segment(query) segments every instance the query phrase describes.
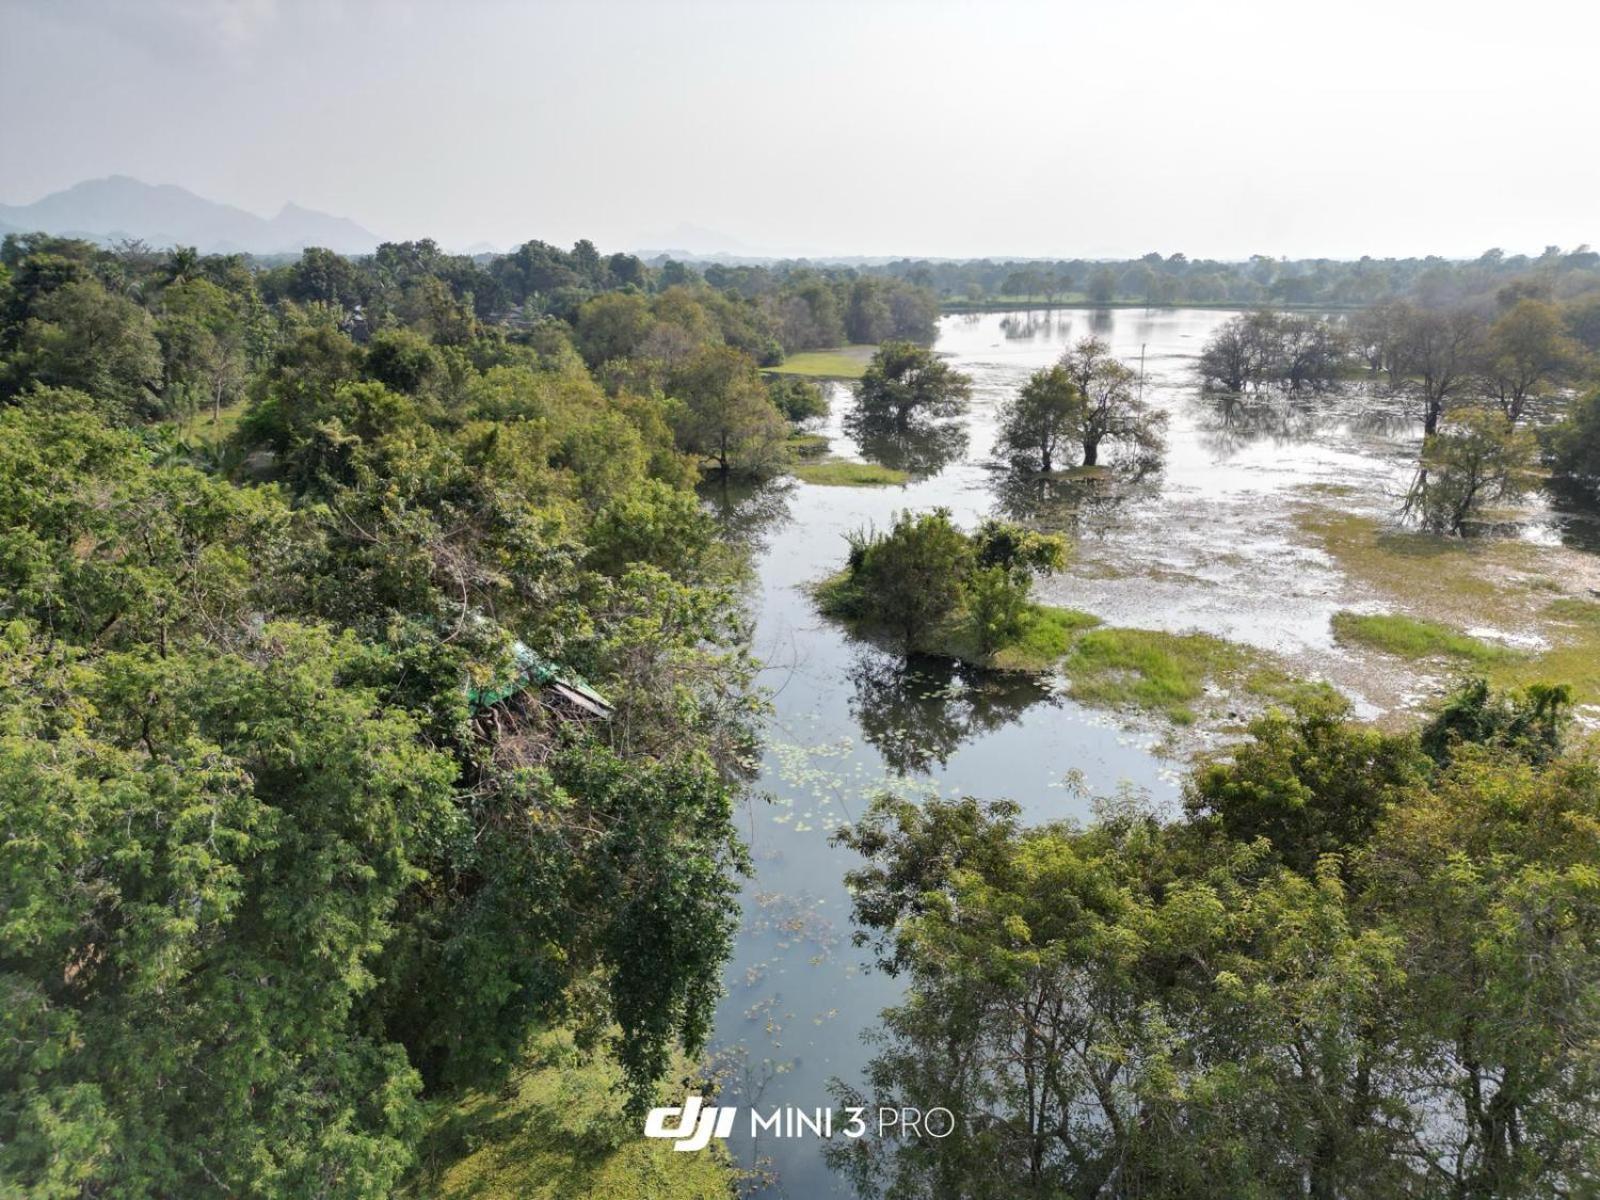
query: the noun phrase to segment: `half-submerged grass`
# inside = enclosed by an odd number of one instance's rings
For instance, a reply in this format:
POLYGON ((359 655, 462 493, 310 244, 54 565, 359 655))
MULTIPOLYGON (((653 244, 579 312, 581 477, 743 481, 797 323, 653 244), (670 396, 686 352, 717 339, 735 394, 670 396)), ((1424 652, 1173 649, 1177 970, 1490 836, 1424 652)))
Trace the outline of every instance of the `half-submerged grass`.
POLYGON ((1265 699, 1288 702, 1301 692, 1326 686, 1298 681, 1275 665, 1258 650, 1203 633, 1181 633, 1125 628, 1104 628, 1087 631, 1075 640, 1062 665, 1070 681, 1070 696, 1083 703, 1112 708, 1131 707, 1158 713, 1183 726, 1198 719, 1197 704, 1207 695, 1207 684, 1265 699))
MULTIPOLYGON (((1197 722, 1209 683, 1220 690, 1209 716, 1235 714, 1240 706, 1228 700, 1231 693, 1285 704, 1308 692, 1325 689, 1327 684, 1297 680, 1261 651, 1204 633, 1180 633, 1104 626, 1099 617, 1077 610, 1036 604, 1029 607, 1019 637, 987 653, 981 649, 969 615, 960 608, 915 645, 916 651, 955 659, 985 668, 1040 673, 1060 667, 1067 677, 1069 695, 1079 702, 1096 707, 1134 709, 1163 716, 1178 725, 1197 722)), ((816 584, 814 592, 820 611, 888 644, 897 644, 892 630, 866 627, 859 619, 863 600, 847 570, 816 584)))
POLYGON ((1473 663, 1485 664, 1513 657, 1515 653, 1506 647, 1476 638, 1439 622, 1397 614, 1361 614, 1341 610, 1332 616, 1332 626, 1336 638, 1343 644, 1364 644, 1397 656, 1412 659, 1447 657, 1473 663))
POLYGON ((808 459, 817 459, 826 453, 831 443, 829 438, 823 434, 798 432, 790 435, 786 443, 789 449, 798 457, 808 459))

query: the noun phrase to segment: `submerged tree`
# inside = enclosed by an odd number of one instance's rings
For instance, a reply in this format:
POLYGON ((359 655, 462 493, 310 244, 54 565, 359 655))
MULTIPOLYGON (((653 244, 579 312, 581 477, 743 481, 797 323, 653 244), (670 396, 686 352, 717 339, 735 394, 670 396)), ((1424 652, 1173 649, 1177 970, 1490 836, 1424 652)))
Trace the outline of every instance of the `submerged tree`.
POLYGON ((1522 417, 1529 404, 1580 362, 1581 348, 1567 336, 1560 311, 1546 300, 1522 299, 1488 328, 1480 355, 1479 371, 1486 390, 1498 403, 1508 419, 1514 422, 1522 417))
POLYGON ((1334 384, 1344 363, 1350 347, 1347 336, 1339 326, 1324 318, 1303 314, 1291 314, 1278 317, 1276 346, 1278 369, 1284 382, 1292 388, 1310 387, 1324 388, 1334 384))
POLYGON ((1129 448, 1140 459, 1158 456, 1164 445, 1162 431, 1167 416, 1150 406, 1140 397, 1136 373, 1111 355, 1108 344, 1097 337, 1084 338, 1062 357, 1061 366, 1085 402, 1074 411, 1068 425, 1068 435, 1082 447, 1082 466, 1097 466, 1101 444, 1108 442, 1129 448))
POLYGON ((822 388, 810 380, 796 376, 769 376, 766 382, 773 402, 791 423, 799 425, 826 417, 830 410, 828 399, 822 388))
POLYGON ((1233 317, 1213 333, 1202 350, 1199 362, 1200 375, 1207 384, 1235 393, 1273 383, 1295 388, 1329 386, 1336 378, 1350 347, 1346 333, 1330 321, 1316 316, 1258 311, 1233 317))
POLYGON ((933 626, 953 611, 961 599, 962 582, 971 566, 973 552, 968 537, 953 524, 949 510, 942 508, 920 514, 898 513, 890 529, 880 534, 867 533, 851 537, 847 570, 864 610, 859 615, 897 630, 908 653, 933 626))
POLYGON ((1437 433, 1447 404, 1470 385, 1482 335, 1482 320, 1467 308, 1440 311, 1397 304, 1392 315, 1396 329, 1392 357, 1396 375, 1413 380, 1422 400, 1422 415, 1425 437, 1437 433))
POLYGON ((970 392, 970 378, 952 368, 929 348, 906 341, 891 341, 883 344, 877 351, 856 390, 856 420, 863 425, 888 425, 903 432, 917 422, 958 416, 965 411, 970 392))
POLYGON ((1064 365, 1057 364, 1034 372, 1018 394, 1002 403, 999 414, 1000 427, 995 450, 1014 463, 1047 474, 1054 470, 1061 444, 1076 439, 1087 403, 1086 398, 1064 365))
POLYGON ((1563 418, 1548 434, 1553 468, 1558 478, 1579 492, 1600 500, 1600 387, 1590 391, 1572 404, 1563 418))
POLYGON ((1198 368, 1202 380, 1208 385, 1236 393, 1261 383, 1266 373, 1262 344, 1252 323, 1253 313, 1230 318, 1209 337, 1200 354, 1198 368))
POLYGON ((1429 531, 1459 535, 1483 507, 1496 502, 1517 500, 1534 486, 1537 443, 1530 431, 1517 429, 1504 414, 1492 408, 1474 407, 1455 411, 1440 431, 1425 440, 1419 469, 1405 506, 1429 531))
POLYGON ((828 614, 897 631, 907 654, 925 648, 930 635, 963 608, 964 627, 941 632, 971 638, 985 655, 1019 636, 1034 578, 1064 566, 1066 547, 1061 537, 1029 531, 998 520, 986 520, 969 536, 954 525, 948 509, 940 508, 921 514, 899 513, 889 531, 860 531, 849 536, 850 551, 844 573, 823 585, 819 597, 828 614))

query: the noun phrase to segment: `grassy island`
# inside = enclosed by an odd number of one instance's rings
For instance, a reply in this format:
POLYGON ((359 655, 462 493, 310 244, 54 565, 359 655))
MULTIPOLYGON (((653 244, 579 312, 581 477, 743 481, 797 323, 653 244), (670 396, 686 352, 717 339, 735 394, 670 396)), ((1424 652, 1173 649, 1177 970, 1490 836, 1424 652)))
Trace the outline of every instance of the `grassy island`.
POLYGON ((1072 698, 1099 707, 1139 709, 1187 726, 1205 716, 1238 719, 1229 695, 1288 701, 1325 685, 1298 682, 1264 653, 1208 634, 1107 627, 1096 616, 1077 610, 1034 603, 1029 597, 1033 575, 1060 566, 1065 550, 1060 540, 989 520, 970 536, 954 527, 944 509, 920 515, 902 514, 889 531, 853 534, 847 567, 817 585, 814 592, 820 611, 866 637, 884 641, 907 651, 950 658, 988 669, 1035 672, 1062 670, 1072 698))
POLYGON ((891 486, 905 484, 910 477, 907 472, 879 464, 837 460, 797 464, 791 472, 803 482, 828 486, 891 486))

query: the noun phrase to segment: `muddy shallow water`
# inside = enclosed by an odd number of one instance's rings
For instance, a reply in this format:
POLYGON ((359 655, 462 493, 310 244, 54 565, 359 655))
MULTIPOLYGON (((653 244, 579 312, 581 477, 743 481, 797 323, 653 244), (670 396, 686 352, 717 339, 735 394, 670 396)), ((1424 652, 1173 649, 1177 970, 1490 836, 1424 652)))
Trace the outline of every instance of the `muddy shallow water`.
MULTIPOLYGON (((742 893, 743 922, 716 1022, 714 1047, 729 1104, 812 1109, 831 1104, 830 1080, 858 1085, 879 1011, 899 996, 897 982, 868 970, 866 953, 853 947, 844 876, 855 856, 828 843, 831 830, 856 819, 879 787, 1012 798, 1031 821, 1087 817, 1088 796, 1138 788, 1160 806, 1175 806, 1182 763, 1156 753, 1163 730, 1077 705, 1063 694, 1061 681, 992 676, 935 662, 907 663, 853 639, 816 615, 805 588, 842 565, 848 530, 888 523, 897 510, 946 506, 963 526, 997 513, 1065 529, 1074 541, 1070 569, 1040 587, 1038 599, 1089 611, 1115 624, 1175 631, 1201 630, 1278 654, 1302 673, 1329 676, 1370 716, 1394 701, 1393 690, 1334 647, 1328 621, 1335 610, 1363 603, 1334 563, 1296 524, 1297 507, 1310 503, 1378 517, 1390 513, 1412 475, 1419 425, 1351 390, 1269 405, 1202 396, 1192 366, 1210 331, 1235 314, 1212 310, 1117 311, 946 316, 936 348, 975 380, 964 444, 925 446, 899 463, 913 468, 914 482, 891 488, 824 487, 786 481, 720 499, 732 531, 755 542, 754 638, 775 707, 759 790, 744 819, 755 868, 742 893), (1092 332, 1143 375, 1144 397, 1168 415, 1167 449, 1161 471, 1082 502, 1084 488, 1018 488, 991 458, 997 404, 1074 341, 1092 332)), ((823 1162, 821 1141, 745 1137, 742 1116, 730 1147, 741 1166, 764 1166, 773 1180, 760 1194, 801 1198, 852 1194, 823 1162)), ((827 432, 837 457, 863 456, 842 430, 850 390, 835 383, 827 432)), ((1525 515, 1521 535, 1538 542, 1560 542, 1565 525, 1538 508, 1525 515)))

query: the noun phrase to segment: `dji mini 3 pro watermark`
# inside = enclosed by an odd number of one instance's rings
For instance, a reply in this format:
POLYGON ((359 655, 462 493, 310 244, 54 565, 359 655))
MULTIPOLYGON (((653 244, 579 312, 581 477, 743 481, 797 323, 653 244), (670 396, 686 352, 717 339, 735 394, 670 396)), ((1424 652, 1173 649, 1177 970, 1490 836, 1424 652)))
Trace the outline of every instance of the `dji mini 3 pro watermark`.
MULTIPOLYGON (((751 1137, 803 1138, 807 1137, 856 1139, 873 1133, 879 1138, 925 1136, 941 1140, 955 1130, 956 1119, 947 1108, 844 1107, 836 1124, 834 1108, 802 1109, 786 1105, 763 1113, 755 1109, 748 1110, 748 1132, 751 1137)), ((738 1106, 706 1106, 698 1094, 687 1095, 682 1106, 655 1107, 647 1112, 645 1137, 672 1140, 676 1151, 697 1151, 708 1146, 712 1137, 727 1138, 733 1134, 739 1113, 738 1106)))

